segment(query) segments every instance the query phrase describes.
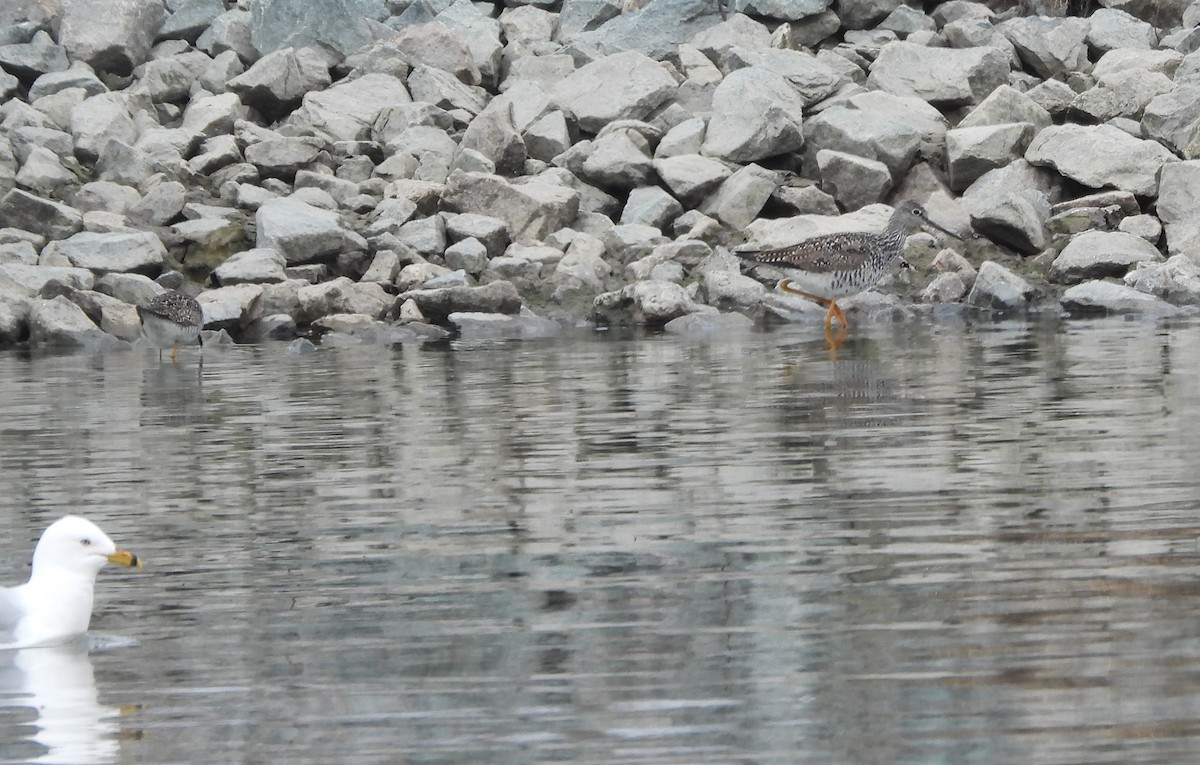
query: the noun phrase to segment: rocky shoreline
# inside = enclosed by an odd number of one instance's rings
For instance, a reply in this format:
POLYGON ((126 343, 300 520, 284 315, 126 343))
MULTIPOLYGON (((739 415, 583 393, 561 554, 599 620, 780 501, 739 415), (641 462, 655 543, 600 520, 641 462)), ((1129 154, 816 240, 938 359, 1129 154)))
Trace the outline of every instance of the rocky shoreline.
POLYGON ((449 0, 14 0, 0 15, 0 344, 102 348, 134 342, 140 329, 135 307, 178 285, 198 296, 208 335, 236 342, 305 339, 392 344, 441 337, 545 337, 580 322, 706 331, 769 319, 819 321, 824 308, 774 291, 770 268, 746 270, 729 248, 745 241, 774 247, 832 231, 881 229, 895 201, 915 198, 964 241, 911 236, 903 270, 844 305, 852 319, 907 317, 930 305, 980 314, 1133 312, 1161 316, 1192 312, 1200 297, 1200 4, 1115 3, 1084 18, 998 12, 981 3, 953 0, 924 11, 889 0, 733 0, 728 10, 708 0, 655 0, 639 8, 607 0, 542 0, 504 5, 449 0))

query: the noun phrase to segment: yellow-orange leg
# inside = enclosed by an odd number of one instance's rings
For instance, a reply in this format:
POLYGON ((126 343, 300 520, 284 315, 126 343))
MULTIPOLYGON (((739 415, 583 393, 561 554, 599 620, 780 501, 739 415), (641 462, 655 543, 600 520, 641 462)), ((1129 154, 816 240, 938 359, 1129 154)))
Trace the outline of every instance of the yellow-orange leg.
POLYGON ((778 290, 801 296, 814 301, 821 305, 829 307, 824 322, 827 330, 831 329, 832 318, 836 318, 844 328, 848 328, 848 322, 844 313, 834 300, 793 288, 789 279, 783 279, 778 284, 778 290))
MULTIPOLYGON (((173 344, 170 356, 170 359, 173 364, 176 362, 176 357, 177 351, 179 344, 176 340, 173 344)), ((161 350, 160 353, 161 356, 161 350)))

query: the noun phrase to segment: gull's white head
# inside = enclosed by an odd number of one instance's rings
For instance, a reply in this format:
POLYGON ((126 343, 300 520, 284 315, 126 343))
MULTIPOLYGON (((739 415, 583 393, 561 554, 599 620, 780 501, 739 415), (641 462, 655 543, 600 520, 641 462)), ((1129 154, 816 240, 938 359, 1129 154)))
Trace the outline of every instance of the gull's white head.
POLYGON ((34 551, 32 563, 31 579, 55 570, 95 574, 107 563, 140 567, 141 563, 135 555, 117 548, 111 539, 93 523, 79 516, 68 515, 55 522, 44 531, 34 551))

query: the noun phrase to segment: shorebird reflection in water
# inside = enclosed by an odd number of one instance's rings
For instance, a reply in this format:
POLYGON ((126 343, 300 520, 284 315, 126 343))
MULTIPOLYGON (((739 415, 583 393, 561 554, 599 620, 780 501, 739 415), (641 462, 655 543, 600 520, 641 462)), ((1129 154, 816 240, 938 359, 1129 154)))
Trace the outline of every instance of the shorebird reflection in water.
POLYGON ((828 308, 825 319, 827 333, 835 317, 844 328, 849 327, 845 316, 836 299, 857 294, 873 286, 900 260, 908 233, 926 224, 955 238, 961 237, 928 219, 925 209, 918 203, 906 200, 896 207, 883 233, 859 232, 837 233, 818 236, 790 246, 766 250, 745 248, 735 252, 738 256, 755 264, 775 266, 787 275, 778 282, 778 290, 811 299, 828 308))
POLYGON ((159 358, 161 362, 163 348, 171 347, 170 359, 174 363, 179 343, 198 341, 199 332, 203 323, 202 309, 196 299, 179 291, 170 291, 158 296, 145 305, 138 306, 137 310, 142 324, 142 336, 159 349, 159 358))

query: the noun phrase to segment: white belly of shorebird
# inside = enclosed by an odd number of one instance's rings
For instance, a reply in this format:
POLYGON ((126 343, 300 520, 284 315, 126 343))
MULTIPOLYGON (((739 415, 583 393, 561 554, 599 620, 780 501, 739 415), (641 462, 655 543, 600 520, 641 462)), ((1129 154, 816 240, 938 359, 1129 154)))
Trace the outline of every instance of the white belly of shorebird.
POLYGON ((177 342, 183 346, 195 341, 199 331, 198 327, 184 327, 164 318, 151 314, 147 314, 142 317, 142 336, 152 345, 159 348, 170 348, 177 342))
POLYGON ((837 299, 857 294, 871 286, 875 282, 867 283, 845 273, 821 273, 801 272, 786 270, 785 273, 793 288, 829 299, 837 299))

